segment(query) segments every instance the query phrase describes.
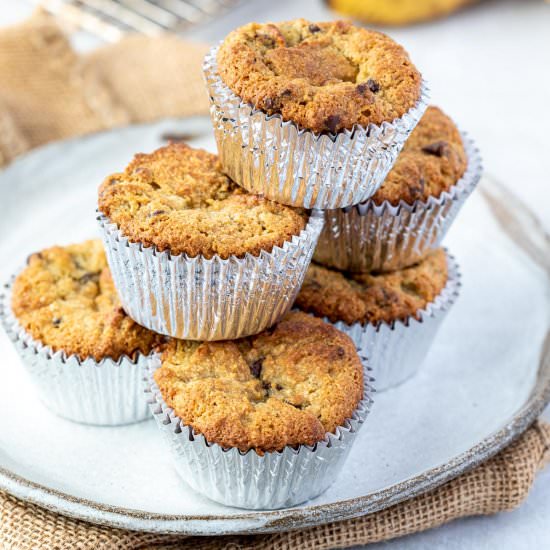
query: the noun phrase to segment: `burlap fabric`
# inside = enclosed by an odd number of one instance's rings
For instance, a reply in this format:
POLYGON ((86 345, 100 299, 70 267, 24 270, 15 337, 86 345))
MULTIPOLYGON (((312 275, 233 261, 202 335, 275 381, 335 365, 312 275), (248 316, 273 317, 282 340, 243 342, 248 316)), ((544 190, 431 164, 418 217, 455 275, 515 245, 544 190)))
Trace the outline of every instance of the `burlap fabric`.
POLYGON ((208 113, 208 103, 200 69, 207 47, 189 43, 168 35, 154 39, 138 36, 132 36, 114 45, 99 49, 88 55, 77 55, 61 30, 49 16, 39 11, 30 20, 17 26, 0 30, 0 166, 32 147, 54 140, 116 126, 148 121, 165 117, 208 113))
MULTIPOLYGON (((170 116, 182 116, 207 112, 208 107, 200 73, 200 64, 206 48, 190 44, 171 36, 156 38, 132 37, 84 56, 77 55, 62 32, 48 16, 38 13, 22 25, 0 31, 0 165, 5 164, 19 154, 37 145, 53 140, 115 126, 170 116)), ((143 534, 97 526, 63 517, 26 503, 0 492, 0 548, 7 550, 117 549, 178 548, 186 549, 253 548, 280 550, 288 548, 324 549, 341 548, 388 539, 428 529, 460 517, 511 510, 524 500, 538 471, 548 459, 550 443, 550 424, 535 424, 517 442, 474 470, 431 492, 378 513, 352 520, 299 531, 273 535, 206 538, 181 538, 143 534)))

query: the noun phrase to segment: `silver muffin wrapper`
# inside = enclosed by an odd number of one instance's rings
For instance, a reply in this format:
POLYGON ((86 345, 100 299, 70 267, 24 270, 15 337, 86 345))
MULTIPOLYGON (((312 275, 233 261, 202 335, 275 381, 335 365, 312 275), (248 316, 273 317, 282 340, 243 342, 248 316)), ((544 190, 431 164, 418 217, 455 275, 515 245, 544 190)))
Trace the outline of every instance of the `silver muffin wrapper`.
POLYGON ((371 396, 374 391, 370 385, 371 378, 366 376, 364 384, 364 395, 350 419, 346 420, 334 433, 327 433, 325 439, 312 446, 285 447, 282 452, 270 452, 260 456, 253 449, 243 453, 236 448, 226 449, 216 444, 207 442, 203 435, 195 433, 192 427, 185 425, 165 403, 153 378, 153 373, 160 365, 159 355, 150 357, 146 380, 148 388, 151 411, 171 451, 176 470, 185 482, 198 492, 210 499, 226 505, 250 509, 275 509, 293 506, 320 495, 334 482, 345 461, 361 427, 368 415, 373 401, 371 396))
POLYGON ((341 321, 333 323, 327 318, 323 319, 351 337, 355 344, 359 354, 372 371, 376 392, 383 391, 401 384, 416 374, 425 358, 447 313, 458 297, 461 285, 459 267, 455 259, 447 252, 448 278, 447 283, 435 300, 418 312, 419 316, 418 320, 412 316, 403 321, 399 320, 391 323, 381 322, 375 325, 356 323, 349 325, 341 321))
POLYGON ((355 272, 388 271, 400 269, 417 263, 433 249, 438 247, 465 201, 478 184, 482 173, 482 164, 480 155, 473 141, 464 134, 462 135, 468 163, 465 173, 457 183, 438 197, 431 197, 426 201, 415 201, 412 205, 402 201, 395 207, 385 200, 381 205, 377 205, 371 200, 347 209, 325 211, 325 225, 319 239, 318 245, 314 253, 314 260, 319 263, 342 270, 355 272))
POLYGON ((417 104, 401 117, 381 125, 357 126, 334 135, 320 134, 300 128, 291 121, 283 121, 280 115, 269 115, 245 103, 225 85, 218 73, 216 58, 218 47, 214 47, 205 58, 203 69, 211 103, 210 111, 220 159, 226 173, 237 183, 251 192, 261 194, 270 199, 288 205, 320 209, 333 209, 360 203, 374 194, 393 165, 404 143, 425 111, 428 97, 427 86, 422 82, 421 94, 417 104))
POLYGON ((275 246, 271 252, 262 251, 258 257, 248 254, 243 258, 220 259, 219 255, 207 260, 202 256, 172 255, 168 252, 129 241, 115 225, 102 215, 98 217, 103 236, 108 261, 123 308, 130 317, 140 324, 158 333, 182 339, 209 341, 239 338, 260 332, 272 325, 289 310, 302 283, 323 225, 323 214, 313 211, 305 228, 281 247, 275 246))
POLYGON ((135 361, 124 355, 116 361, 106 358, 98 362, 91 358, 82 360, 74 354, 68 355, 61 351, 55 352, 51 348, 35 340, 20 326, 12 312, 9 303, 9 293, 0 297, 0 320, 21 358, 37 390, 41 401, 54 413, 66 419, 79 423, 103 426, 115 426, 138 422, 150 418, 150 412, 143 396, 143 369, 147 362, 147 356, 139 353, 135 361))

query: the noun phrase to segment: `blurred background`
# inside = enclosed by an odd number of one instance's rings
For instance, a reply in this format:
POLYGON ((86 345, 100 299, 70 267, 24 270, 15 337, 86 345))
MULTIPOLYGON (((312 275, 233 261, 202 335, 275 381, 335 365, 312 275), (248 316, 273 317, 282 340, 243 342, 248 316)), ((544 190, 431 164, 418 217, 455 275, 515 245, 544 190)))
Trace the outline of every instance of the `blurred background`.
MULTIPOLYGON (((347 16, 385 32, 404 45, 429 84, 432 103, 441 107, 477 141, 483 155, 486 177, 498 180, 515 194, 511 200, 524 202, 550 231, 550 4, 542 0, 334 0, 327 2, 320 0, 46 0, 35 2, 24 0, 0 0, 0 125, 3 131, 20 137, 20 145, 2 154, 0 137, 0 165, 33 146, 72 134, 167 116, 204 113, 207 99, 201 95, 177 96, 188 81, 200 82, 200 58, 204 50, 194 44, 210 44, 222 39, 231 29, 250 21, 275 21, 303 17, 317 22, 347 16), (73 109, 75 119, 83 116, 72 100, 56 105, 60 93, 88 81, 80 69, 112 55, 112 63, 100 75, 120 97, 137 98, 143 86, 159 84, 154 93, 159 110, 144 104, 119 101, 126 109, 110 111, 102 120, 67 128, 59 123, 60 114, 73 109), (156 49, 154 38, 139 43, 139 55, 126 56, 118 63, 113 49, 130 31, 153 37, 166 32, 174 32, 183 43, 168 42, 168 48, 156 49), (39 5, 67 38, 70 51, 49 32, 43 32, 45 21, 27 23, 39 5), (51 77, 41 72, 42 60, 58 77, 66 63, 72 68, 55 86, 45 87, 51 77), (9 124, 2 122, 3 109, 10 117, 9 124), (28 48, 17 48, 18 41, 31 43, 28 48)), ((488 519, 474 518, 458 521, 439 529, 385 544, 383 548, 506 548, 538 548, 550 546, 550 469, 541 474, 528 501, 516 512, 488 519)), ((82 91, 91 107, 100 100, 88 85, 82 91)))

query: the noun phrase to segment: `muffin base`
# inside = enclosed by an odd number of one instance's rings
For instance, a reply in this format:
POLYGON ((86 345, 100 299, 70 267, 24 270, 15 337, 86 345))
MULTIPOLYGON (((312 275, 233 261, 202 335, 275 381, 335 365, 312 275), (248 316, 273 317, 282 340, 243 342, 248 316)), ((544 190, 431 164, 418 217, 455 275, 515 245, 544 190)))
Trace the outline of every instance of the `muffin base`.
POLYGON ((354 272, 389 271, 401 269, 414 264, 421 260, 433 249, 438 247, 465 201, 477 186, 482 173, 481 158, 475 144, 466 134, 462 135, 468 163, 466 171, 458 182, 438 197, 431 197, 426 201, 419 201, 409 204, 401 201, 396 207, 386 201, 379 205, 374 204, 371 200, 347 209, 325 211, 325 225, 319 239, 318 245, 314 253, 314 260, 321 264, 341 270, 354 272))
POLYGON ((203 435, 195 433, 191 427, 183 424, 163 399, 153 377, 153 373, 160 365, 160 356, 151 356, 148 364, 146 382, 148 389, 151 411, 171 451, 177 472, 188 485, 210 499, 226 505, 250 509, 276 509, 295 505, 317 496, 326 490, 334 481, 345 461, 358 432, 368 415, 373 401, 371 395, 374 391, 370 385, 372 378, 365 376, 364 395, 353 414, 334 434, 327 433, 325 439, 312 446, 285 447, 282 452, 267 452, 260 457, 253 449, 243 453, 236 448, 226 449, 217 444, 208 442, 203 435))
POLYGON ((283 121, 280 115, 269 115, 245 103, 227 87, 217 72, 217 53, 218 47, 214 47, 205 58, 203 69, 211 103, 211 116, 221 163, 228 175, 241 186, 253 193, 258 193, 279 203, 307 208, 326 209, 340 208, 362 202, 374 194, 393 165, 403 145, 427 107, 427 88, 423 82, 418 103, 402 117, 381 125, 357 126, 334 135, 320 134, 301 128, 291 121, 283 121))
POLYGON ((435 300, 419 311, 420 319, 418 320, 411 316, 403 321, 399 320, 390 323, 382 322, 375 325, 368 323, 364 325, 358 322, 349 325, 341 321, 333 323, 327 318, 323 319, 352 338, 363 361, 371 369, 376 391, 383 391, 401 384, 416 374, 425 358, 447 313, 458 297, 461 285, 459 267, 455 259, 446 250, 448 270, 448 279, 445 286, 435 300))
POLYGON ((109 357, 98 362, 91 358, 82 360, 74 354, 67 354, 61 351, 55 352, 49 347, 33 339, 18 323, 9 306, 9 295, 10 285, 6 285, 8 292, 0 297, 0 321, 19 354, 37 390, 41 401, 54 413, 66 419, 79 423, 103 426, 115 426, 139 422, 149 418, 150 413, 143 397, 142 370, 147 362, 147 356, 139 353, 135 360, 125 355, 115 361, 109 357))
POLYGON ((208 259, 198 256, 192 258, 183 254, 175 256, 128 240, 115 224, 101 214, 98 219, 103 235, 108 261, 121 302, 127 314, 138 323, 156 332, 182 339, 209 341, 234 339, 258 333, 272 325, 289 310, 302 283, 323 225, 323 213, 313 212, 304 230, 281 247, 274 247, 270 253, 262 251, 258 257, 248 254, 243 258, 231 257, 225 260, 218 256, 208 259))

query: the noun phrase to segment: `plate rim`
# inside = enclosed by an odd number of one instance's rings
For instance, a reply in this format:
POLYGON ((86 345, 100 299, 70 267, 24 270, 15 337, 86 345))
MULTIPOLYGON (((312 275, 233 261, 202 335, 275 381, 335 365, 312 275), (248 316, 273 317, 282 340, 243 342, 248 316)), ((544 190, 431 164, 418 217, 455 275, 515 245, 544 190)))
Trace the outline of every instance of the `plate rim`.
MULTIPOLYGON (((344 520, 381 510, 435 488, 471 469, 493 456, 520 436, 539 416, 550 401, 550 332, 548 329, 542 346, 535 382, 525 403, 497 430, 454 458, 407 479, 366 495, 330 503, 269 511, 244 511, 229 515, 177 515, 149 512, 108 505, 72 495, 33 481, 0 466, 0 489, 20 499, 59 514, 92 523, 117 528, 163 534, 206 535, 268 533, 308 527, 344 520)), ((506 210, 507 215, 515 217, 522 224, 529 223, 531 232, 537 232, 547 248, 550 237, 535 214, 510 191, 491 177, 485 176, 478 191, 489 204, 493 203, 506 210), (508 208, 505 203, 514 204, 514 209, 508 208)), ((24 154, 3 170, 0 176, 3 180, 10 169, 31 157, 43 153, 47 150, 51 153, 67 145, 82 142, 127 128, 151 128, 171 122, 181 123, 189 119, 164 119, 159 121, 100 132, 48 144, 24 154)), ((528 249, 524 249, 518 239, 507 236, 530 257, 530 261, 541 268, 550 276, 550 270, 528 249)))

